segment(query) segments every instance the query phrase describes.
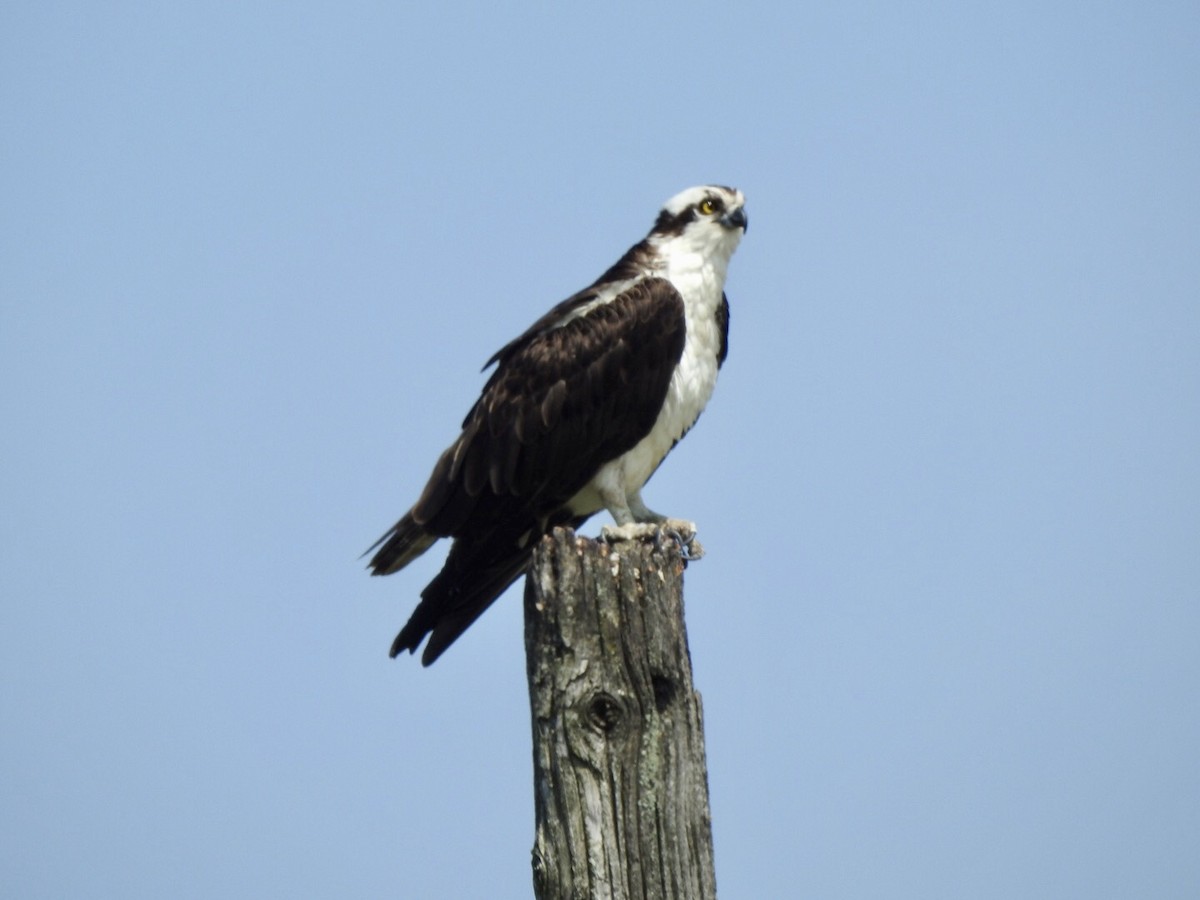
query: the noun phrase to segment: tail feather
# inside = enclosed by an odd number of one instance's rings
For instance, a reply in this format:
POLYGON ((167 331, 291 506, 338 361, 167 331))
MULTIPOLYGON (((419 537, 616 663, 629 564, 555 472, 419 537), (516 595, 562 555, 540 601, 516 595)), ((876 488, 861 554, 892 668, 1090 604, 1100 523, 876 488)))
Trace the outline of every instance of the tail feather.
POLYGON ((414 654, 427 634, 430 638, 422 654, 422 666, 429 666, 486 611, 505 590, 524 573, 533 552, 529 549, 514 548, 515 552, 487 567, 473 567, 464 572, 450 561, 422 592, 422 599, 406 624, 397 636, 389 651, 392 658, 406 650, 414 654))
MULTIPOLYGON (((440 572, 422 591, 421 600, 389 649, 392 658, 404 651, 414 653, 429 636, 421 658, 423 666, 430 666, 514 582, 524 574, 540 537, 557 524, 567 524, 577 529, 588 517, 572 515, 564 510, 540 520, 519 516, 499 517, 469 532, 454 535, 450 551, 440 572)), ((389 574, 402 568, 430 547, 441 535, 431 533, 427 527, 416 522, 410 511, 367 553, 378 549, 369 565, 375 575, 389 574)))
POLYGON ((430 533, 414 521, 412 516, 409 512, 365 552, 376 551, 369 564, 373 575, 384 575, 391 574, 403 568, 426 551, 437 541, 439 536, 430 533))

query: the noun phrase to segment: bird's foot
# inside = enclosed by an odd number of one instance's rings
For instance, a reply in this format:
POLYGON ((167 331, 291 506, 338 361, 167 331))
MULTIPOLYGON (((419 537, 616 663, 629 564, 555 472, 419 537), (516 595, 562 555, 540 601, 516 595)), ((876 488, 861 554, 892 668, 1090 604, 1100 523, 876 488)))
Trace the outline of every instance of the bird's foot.
POLYGON ((681 519, 665 518, 660 524, 660 534, 673 538, 678 543, 683 560, 697 560, 703 557, 705 552, 703 547, 697 539, 697 525, 693 522, 681 519))
POLYGON ((656 523, 630 522, 623 525, 604 525, 601 530, 601 538, 608 543, 614 543, 626 541, 650 539, 659 532, 660 526, 656 523))
POLYGON ((604 525, 601 530, 601 539, 609 543, 634 540, 653 540, 660 547, 663 537, 674 539, 678 545, 685 560, 693 560, 701 558, 704 554, 704 549, 696 538, 697 530, 695 523, 686 520, 663 517, 661 521, 649 522, 632 522, 622 525, 604 525))

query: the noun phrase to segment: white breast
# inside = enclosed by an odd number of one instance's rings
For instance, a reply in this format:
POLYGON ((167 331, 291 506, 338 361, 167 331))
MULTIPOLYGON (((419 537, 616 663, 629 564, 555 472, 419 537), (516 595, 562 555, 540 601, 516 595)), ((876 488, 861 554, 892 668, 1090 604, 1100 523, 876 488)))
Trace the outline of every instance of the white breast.
POLYGON ((599 485, 622 485, 627 495, 637 494, 674 445, 694 424, 710 399, 716 383, 722 336, 716 314, 722 300, 728 255, 708 252, 678 252, 682 247, 675 252, 666 254, 662 270, 653 274, 669 279, 684 300, 686 327, 684 351, 670 382, 663 406, 652 428, 640 442, 624 454, 601 468, 588 486, 569 505, 579 514, 590 514, 604 508, 599 496, 599 485))
POLYGON ((721 337, 715 316, 721 298, 722 286, 708 273, 695 273, 695 277, 673 280, 685 300, 686 336, 683 354, 670 382, 662 410, 650 432, 632 449, 608 465, 620 468, 621 478, 628 493, 640 490, 676 442, 693 426, 712 395, 717 379, 721 337))

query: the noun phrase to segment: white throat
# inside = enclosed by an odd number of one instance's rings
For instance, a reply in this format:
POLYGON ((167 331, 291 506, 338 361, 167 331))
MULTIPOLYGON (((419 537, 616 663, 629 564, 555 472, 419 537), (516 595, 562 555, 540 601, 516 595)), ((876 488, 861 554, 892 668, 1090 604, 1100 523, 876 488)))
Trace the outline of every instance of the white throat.
POLYGON ((602 467, 589 485, 569 504, 575 512, 589 514, 604 507, 603 495, 638 498, 640 490, 672 448, 695 423, 714 391, 724 335, 718 316, 729 261, 740 240, 741 230, 717 229, 701 228, 675 236, 651 238, 658 252, 653 271, 646 274, 668 279, 683 299, 686 327, 685 345, 678 365, 672 376, 661 411, 650 432, 631 450, 602 467))

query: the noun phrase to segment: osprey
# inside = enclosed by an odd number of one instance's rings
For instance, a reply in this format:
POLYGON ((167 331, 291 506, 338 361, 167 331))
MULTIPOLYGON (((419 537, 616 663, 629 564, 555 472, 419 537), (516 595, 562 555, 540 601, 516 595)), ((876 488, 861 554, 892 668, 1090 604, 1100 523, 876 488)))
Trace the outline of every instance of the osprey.
POLYGON ((636 533, 638 524, 668 521, 645 506, 640 491, 674 445, 693 426, 710 397, 727 351, 729 308, 724 289, 727 266, 748 225, 742 192, 722 185, 687 188, 666 202, 648 235, 589 286, 561 302, 491 357, 483 368, 496 367, 464 421, 461 434, 440 457, 418 502, 372 547, 371 574, 384 575, 399 571, 444 536, 453 539, 443 570, 422 591, 420 603, 391 646, 390 656, 415 649, 430 635, 421 660, 428 667, 525 571, 536 541, 559 524, 577 528, 594 513, 607 508, 621 532, 636 533))

